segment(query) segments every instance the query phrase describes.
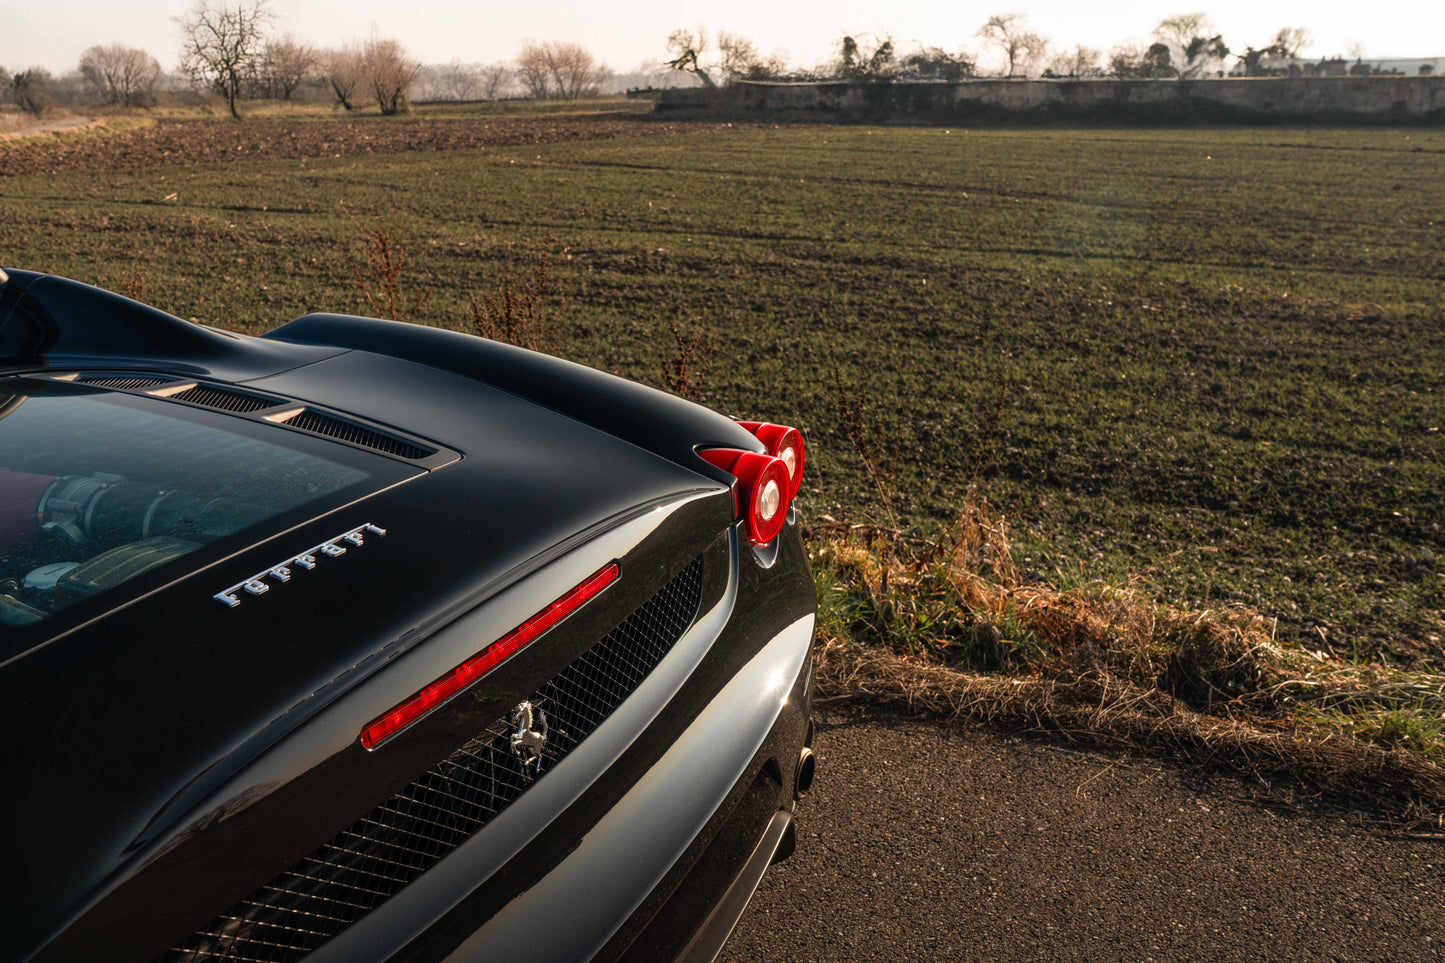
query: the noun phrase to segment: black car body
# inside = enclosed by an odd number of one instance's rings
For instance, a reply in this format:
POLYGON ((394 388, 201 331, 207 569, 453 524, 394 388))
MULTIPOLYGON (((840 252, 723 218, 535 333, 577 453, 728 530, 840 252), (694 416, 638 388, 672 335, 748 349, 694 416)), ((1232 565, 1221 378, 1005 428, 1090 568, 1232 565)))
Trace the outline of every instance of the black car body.
POLYGON ((770 457, 761 432, 674 397, 585 367, 462 334, 371 319, 311 314, 256 339, 206 328, 73 281, 11 269, 0 287, 0 766, 0 838, 6 866, 0 960, 708 959, 719 949, 769 862, 791 851, 794 801, 811 780, 809 701, 814 595, 789 496, 768 503, 789 519, 768 541, 750 538, 752 482, 717 466, 770 457))

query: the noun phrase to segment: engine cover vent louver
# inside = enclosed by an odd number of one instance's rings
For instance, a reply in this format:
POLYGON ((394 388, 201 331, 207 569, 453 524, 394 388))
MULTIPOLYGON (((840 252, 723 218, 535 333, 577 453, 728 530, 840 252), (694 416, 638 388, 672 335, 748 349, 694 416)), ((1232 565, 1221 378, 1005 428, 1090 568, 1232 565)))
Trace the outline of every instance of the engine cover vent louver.
POLYGON ((408 459, 421 459, 436 454, 436 449, 425 447, 404 439, 386 434, 370 427, 342 419, 326 413, 307 408, 282 422, 287 426, 332 437, 346 442, 408 459))
POLYGON ((177 380, 173 378, 141 375, 118 375, 99 375, 82 377, 77 380, 81 384, 125 390, 151 388, 177 380))
MULTIPOLYGON (((460 846, 527 789, 532 780, 509 742, 516 724, 505 714, 407 787, 163 955, 157 963, 230 960, 294 963, 369 913, 460 846)), ((545 779, 560 760, 604 721, 645 679, 694 622, 702 598, 704 562, 700 556, 594 645, 528 698, 547 715, 551 729, 537 780, 545 779)))
POLYGON ((170 399, 222 410, 240 413, 247 413, 276 406, 281 402, 269 397, 206 385, 196 385, 183 391, 170 395, 170 399))

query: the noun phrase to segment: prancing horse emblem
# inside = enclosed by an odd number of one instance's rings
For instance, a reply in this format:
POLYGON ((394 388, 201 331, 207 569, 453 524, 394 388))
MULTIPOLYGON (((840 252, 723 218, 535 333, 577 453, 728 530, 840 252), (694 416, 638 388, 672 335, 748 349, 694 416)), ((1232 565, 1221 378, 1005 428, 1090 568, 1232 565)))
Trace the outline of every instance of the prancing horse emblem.
POLYGON ((544 760, 542 752, 546 745, 549 732, 546 712, 534 706, 528 701, 524 701, 512 710, 511 721, 516 728, 510 738, 512 751, 521 762, 524 776, 532 778, 540 774, 544 760))

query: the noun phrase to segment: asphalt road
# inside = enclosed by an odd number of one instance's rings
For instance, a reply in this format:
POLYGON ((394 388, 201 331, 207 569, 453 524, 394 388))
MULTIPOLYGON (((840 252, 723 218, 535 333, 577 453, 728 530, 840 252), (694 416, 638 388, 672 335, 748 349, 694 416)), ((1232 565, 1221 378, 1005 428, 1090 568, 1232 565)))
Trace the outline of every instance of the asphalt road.
POLYGON ((1445 840, 1393 837, 1358 828, 1338 815, 1276 811, 1243 798, 1228 780, 1201 789, 1159 764, 1079 754, 977 730, 962 731, 892 716, 854 717, 825 713, 814 745, 820 761, 814 792, 800 805, 798 853, 770 871, 721 958, 725 961, 1074 960, 1445 960, 1445 840))

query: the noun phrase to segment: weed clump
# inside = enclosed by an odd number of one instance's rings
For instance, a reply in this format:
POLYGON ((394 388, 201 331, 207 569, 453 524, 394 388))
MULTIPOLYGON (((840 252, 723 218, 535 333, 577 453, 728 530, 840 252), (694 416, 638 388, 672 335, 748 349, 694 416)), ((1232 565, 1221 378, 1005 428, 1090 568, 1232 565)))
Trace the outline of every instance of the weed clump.
POLYGON ((495 289, 479 298, 474 294, 469 297, 473 332, 486 338, 545 353, 557 354, 562 346, 562 335, 553 314, 564 310, 567 304, 566 297, 556 297, 556 283, 545 250, 532 263, 530 275, 518 277, 508 274, 495 289))
POLYGON ((833 526, 814 529, 813 557, 828 626, 848 641, 878 645, 945 666, 973 671, 1001 671, 1058 679, 1105 677, 1158 690, 1197 710, 1225 714, 1245 705, 1258 712, 1273 701, 1258 654, 1269 635, 1267 620, 1242 610, 1184 610, 1151 602, 1133 585, 1118 586, 1095 580, 1066 590, 1026 576, 1014 561, 1006 523, 982 500, 965 508, 953 525, 937 538, 900 537, 874 527, 833 526))
POLYGON ((690 337, 683 334, 674 322, 669 320, 668 325, 674 344, 673 355, 662 360, 662 384, 665 389, 681 397, 695 401, 702 400, 703 390, 716 346, 716 336, 700 329, 693 332, 690 337))
POLYGON ((823 643, 819 681, 828 699, 899 705, 950 719, 962 718, 1057 734, 1094 746, 1143 750, 1333 798, 1412 822, 1445 814, 1445 677, 1336 659, 1276 640, 1273 621, 1245 607, 1190 609, 1155 601, 1134 582, 1085 581, 1064 589, 1024 572, 1014 560, 1006 521, 981 499, 966 506, 952 526, 935 538, 926 538, 868 525, 821 524, 810 531, 810 550, 819 597, 819 630, 823 643))
POLYGON ((418 320, 423 314, 432 292, 430 288, 408 298, 403 289, 406 260, 406 243, 402 232, 381 227, 364 229, 355 245, 355 256, 347 258, 355 283, 372 313, 388 319, 401 321, 418 320))
MULTIPOLYGON (((823 650, 818 678, 830 698, 907 706, 947 718, 966 718, 1055 733, 1099 746, 1143 750, 1343 799, 1401 820, 1445 817, 1445 676, 1335 658, 1278 636, 1276 621, 1240 604, 1195 609, 1161 602, 1144 592, 1141 578, 1109 581, 1073 572, 1052 582, 1016 562, 1006 517, 991 506, 977 472, 968 481, 968 497, 950 525, 934 537, 901 530, 892 509, 899 433, 869 408, 866 375, 851 387, 831 355, 835 413, 891 524, 844 524, 830 519, 809 532, 823 650)), ((980 442, 967 460, 986 466, 1011 386, 1004 381, 993 408, 981 418, 980 442)))

